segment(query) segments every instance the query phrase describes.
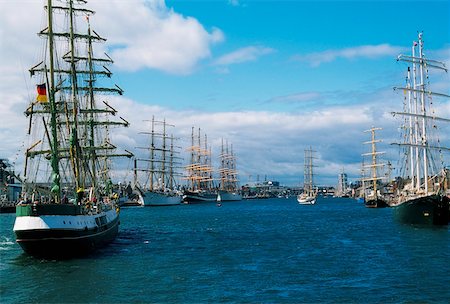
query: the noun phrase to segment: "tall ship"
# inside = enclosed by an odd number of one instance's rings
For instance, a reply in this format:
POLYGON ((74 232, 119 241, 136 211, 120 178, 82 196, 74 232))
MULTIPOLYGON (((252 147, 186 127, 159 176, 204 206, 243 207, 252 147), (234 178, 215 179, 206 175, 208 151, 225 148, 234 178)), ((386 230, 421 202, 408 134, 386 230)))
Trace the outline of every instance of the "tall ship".
POLYGON ((173 134, 168 135, 167 128, 173 126, 164 121, 156 121, 153 115, 151 122, 151 132, 140 132, 150 137, 148 147, 137 147, 149 151, 149 158, 135 158, 134 163, 134 177, 135 193, 137 194, 139 203, 144 206, 165 206, 177 205, 181 204, 182 194, 177 185, 176 178, 182 175, 176 170, 180 166, 179 147, 174 144, 175 139, 173 134), (141 185, 138 181, 138 172, 143 173, 145 182, 141 185), (138 162, 144 164, 144 166, 138 166, 138 162))
POLYGON ((37 34, 45 40, 45 48, 42 61, 30 69, 31 76, 37 81, 37 98, 31 102, 25 112, 29 120, 28 131, 29 145, 25 153, 25 165, 22 183, 23 190, 21 201, 16 208, 16 218, 13 229, 18 243, 27 254, 45 258, 68 258, 87 254, 115 239, 119 228, 119 210, 111 179, 111 158, 116 157, 133 157, 131 152, 116 153, 116 146, 111 143, 109 135, 112 127, 126 127, 129 123, 122 117, 120 121, 111 119, 111 115, 117 115, 117 111, 102 96, 101 103, 97 98, 97 94, 123 94, 119 86, 109 87, 97 85, 107 83, 101 77, 113 75, 107 67, 114 62, 108 57, 96 57, 93 52, 95 43, 107 41, 90 28, 89 18, 95 13, 84 7, 85 1, 75 1, 69 0, 56 6, 49 0, 46 6, 47 26, 37 34))
POLYGON ((220 173, 220 183, 219 190, 217 198, 221 201, 238 201, 242 200, 242 196, 239 187, 239 181, 237 177, 236 162, 236 157, 233 151, 233 145, 231 145, 229 149, 228 141, 225 146, 222 138, 219 175, 220 173))
POLYGON ((218 197, 217 193, 213 186, 213 171, 211 163, 211 147, 208 148, 207 140, 207 136, 205 133, 203 144, 201 140, 201 130, 199 127, 197 137, 195 139, 194 128, 192 126, 191 139, 191 146, 187 149, 190 153, 190 163, 185 168, 187 174, 185 178, 187 182, 186 188, 183 195, 183 202, 189 203, 215 202, 218 197))
POLYGON ((395 112, 391 114, 403 117, 403 122, 401 126, 403 142, 393 144, 400 146, 404 154, 402 158, 404 163, 402 169, 404 186, 397 190, 397 194, 394 201, 396 218, 403 223, 425 225, 448 225, 449 219, 448 175, 444 165, 442 151, 450 149, 441 145, 437 131, 440 122, 450 122, 449 118, 438 118, 431 105, 442 99, 449 99, 449 95, 431 91, 429 70, 434 69, 447 72, 447 68, 444 63, 434 60, 425 57, 424 49, 423 34, 419 32, 418 39, 411 44, 412 55, 399 55, 397 60, 407 62, 408 66, 405 87, 398 87, 393 89, 402 91, 404 95, 403 102, 404 108, 403 112, 395 112))
POLYGON ((363 132, 371 132, 371 140, 363 143, 366 144, 371 145, 371 151, 367 153, 362 154, 363 157, 367 157, 371 160, 367 164, 364 161, 363 168, 362 172, 370 171, 370 177, 363 176, 362 180, 363 188, 363 194, 365 206, 371 208, 378 208, 389 207, 381 192, 383 190, 379 188, 379 181, 382 181, 384 179, 380 175, 380 169, 386 165, 379 162, 379 157, 386 153, 384 152, 377 151, 376 144, 382 141, 376 138, 375 134, 377 130, 381 130, 382 129, 373 127, 370 129, 363 132))
POLYGON ((314 152, 311 147, 304 151, 304 181, 303 192, 297 196, 297 200, 299 204, 312 205, 316 203, 317 195, 317 188, 314 184, 313 163, 314 156, 313 155, 314 152))

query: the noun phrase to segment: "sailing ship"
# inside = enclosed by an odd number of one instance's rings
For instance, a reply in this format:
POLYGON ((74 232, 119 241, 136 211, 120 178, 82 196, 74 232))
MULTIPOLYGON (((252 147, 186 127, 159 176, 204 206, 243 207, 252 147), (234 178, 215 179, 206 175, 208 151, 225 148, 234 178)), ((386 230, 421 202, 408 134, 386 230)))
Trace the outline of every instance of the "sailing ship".
POLYGON ((185 178, 187 181, 187 189, 184 190, 183 199, 184 203, 191 203, 212 202, 217 200, 217 194, 213 187, 213 183, 211 159, 211 148, 207 144, 207 137, 205 133, 204 148, 202 148, 201 135, 201 128, 198 129, 197 144, 195 144, 194 127, 192 127, 191 138, 191 145, 188 149, 191 155, 189 165, 185 167, 187 174, 185 178))
POLYGON ((379 169, 386 165, 378 162, 379 156, 385 154, 384 152, 377 151, 376 147, 376 143, 381 142, 381 140, 377 140, 375 136, 375 132, 382 129, 373 127, 370 129, 363 132, 371 132, 371 140, 363 143, 371 145, 371 152, 366 153, 362 154, 363 158, 369 156, 371 159, 371 163, 363 165, 363 173, 367 170, 371 171, 370 177, 363 177, 362 181, 363 185, 363 193, 365 200, 365 206, 371 208, 379 208, 388 207, 387 203, 380 192, 382 191, 378 189, 378 181, 384 179, 378 175, 379 169), (366 182, 372 183, 371 187, 366 187, 366 182), (365 192, 369 191, 369 193, 365 192))
POLYGON ((405 119, 402 126, 404 142, 394 144, 403 148, 404 156, 404 165, 402 169, 404 176, 403 181, 404 187, 399 189, 394 202, 395 206, 395 215, 399 221, 404 223, 424 225, 448 225, 450 210, 448 192, 447 170, 445 169, 441 152, 449 148, 441 146, 437 136, 438 122, 449 122, 450 120, 436 116, 432 107, 433 98, 450 98, 449 95, 431 91, 429 79, 429 69, 435 69, 447 72, 447 68, 444 63, 426 58, 424 52, 423 33, 418 33, 418 40, 412 43, 412 55, 399 55, 397 60, 409 63, 406 79, 406 86, 393 89, 404 91, 404 112, 392 112, 393 115, 400 115, 405 119))
POLYGON ((36 100, 32 101, 25 112, 29 119, 28 133, 31 144, 26 150, 22 200, 16 207, 16 218, 13 229, 18 243, 27 254, 45 258, 68 258, 86 254, 114 240, 119 230, 119 208, 117 204, 117 194, 113 193, 110 169, 110 157, 133 157, 131 152, 115 153, 116 147, 110 142, 109 133, 112 126, 128 126, 128 122, 123 118, 119 121, 110 121, 110 115, 116 115, 117 111, 105 101, 100 104, 96 98, 98 93, 122 94, 124 92, 117 85, 112 88, 98 85, 98 78, 103 76, 110 77, 113 73, 106 67, 113 62, 110 57, 95 57, 93 51, 94 43, 107 41, 91 29, 89 19, 94 12, 84 7, 85 1, 75 1, 69 0, 63 5, 54 6, 53 1, 49 0, 46 7, 48 25, 38 35, 46 39, 44 60, 30 69, 31 76, 36 76, 38 83, 37 88, 38 94, 36 100), (80 17, 86 17, 86 22, 81 22, 80 17), (58 31, 64 27, 68 31, 58 31), (58 21, 66 22, 58 25, 58 21), (84 41, 84 47, 79 46, 84 41))
POLYGON ((182 193, 177 189, 176 178, 181 173, 176 172, 176 166, 180 164, 179 161, 181 158, 174 155, 179 153, 174 145, 174 135, 167 135, 167 127, 175 127, 165 122, 165 118, 163 121, 156 121, 153 115, 151 122, 151 132, 140 132, 143 134, 150 135, 150 143, 149 147, 137 147, 139 148, 149 150, 149 158, 143 159, 135 159, 134 164, 134 182, 135 188, 134 193, 137 194, 140 205, 147 206, 165 206, 178 205, 181 203, 182 193), (145 172, 147 183, 143 186, 139 184, 137 171, 145 172), (138 169, 137 161, 147 163, 147 167, 138 169), (162 132, 155 129, 155 126, 162 126, 162 132))
POLYGON ((242 200, 242 196, 239 190, 237 175, 236 166, 236 158, 233 152, 233 148, 232 144, 229 150, 228 141, 224 147, 223 138, 222 141, 220 160, 221 166, 219 171, 220 177, 220 185, 218 195, 218 200, 225 201, 238 201, 242 200))
POLYGON ((304 183, 303 192, 297 196, 297 200, 300 204, 304 204, 311 205, 316 203, 317 193, 317 189, 314 185, 313 178, 314 174, 313 173, 313 158, 314 158, 313 154, 314 152, 311 147, 305 150, 304 163, 304 183))

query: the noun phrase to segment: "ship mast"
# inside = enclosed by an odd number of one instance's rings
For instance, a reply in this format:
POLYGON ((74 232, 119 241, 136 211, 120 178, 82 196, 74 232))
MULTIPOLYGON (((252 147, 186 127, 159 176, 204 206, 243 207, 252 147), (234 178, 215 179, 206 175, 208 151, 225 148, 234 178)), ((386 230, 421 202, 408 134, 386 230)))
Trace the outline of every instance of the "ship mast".
POLYGON ((137 181, 137 171, 142 171, 149 172, 144 186, 148 185, 148 191, 162 190, 164 191, 169 184, 169 189, 172 189, 173 185, 173 176, 178 174, 173 171, 175 162, 174 160, 178 158, 173 155, 176 153, 173 141, 175 138, 167 135, 167 127, 175 127, 175 126, 167 123, 165 118, 161 121, 155 120, 155 116, 152 116, 151 125, 151 132, 138 132, 141 134, 146 134, 150 136, 150 145, 146 147, 136 147, 139 149, 145 149, 150 151, 150 155, 149 158, 137 160, 149 162, 147 169, 138 169, 136 164, 135 167, 135 178, 137 181), (170 138, 170 150, 167 143, 167 142, 170 138), (159 126, 162 125, 162 133, 157 126, 159 126))
MULTIPOLYGON (((30 69, 31 77, 37 73, 45 76, 48 89, 48 101, 38 99, 27 108, 25 114, 30 117, 29 134, 43 133, 44 137, 33 143, 26 151, 25 169, 27 178, 25 184, 35 189, 38 194, 46 196, 50 194, 55 202, 61 202, 62 186, 71 188, 78 192, 82 192, 87 187, 91 187, 92 194, 97 195, 99 190, 98 160, 101 156, 106 159, 110 157, 131 157, 132 153, 121 154, 99 153, 117 148, 107 140, 96 147, 98 127, 106 127, 110 125, 123 126, 128 126, 128 122, 121 117, 122 122, 106 121, 99 121, 97 115, 114 115, 118 112, 104 101, 105 109, 96 108, 94 96, 94 92, 115 93, 122 94, 123 92, 119 87, 113 88, 104 88, 94 87, 96 79, 95 74, 110 77, 112 73, 104 66, 105 71, 96 71, 94 65, 100 63, 105 64, 112 63, 112 59, 93 58, 92 42, 102 41, 106 40, 93 31, 88 21, 87 34, 76 33, 76 19, 78 15, 92 16, 93 11, 75 6, 75 3, 83 4, 87 1, 80 1, 69 0, 65 6, 54 6, 50 0, 47 3, 48 27, 39 32, 38 36, 47 36, 48 58, 30 69), (44 176, 50 172, 40 173, 34 172, 33 176, 27 174, 38 168, 27 167, 28 160, 39 156, 38 162, 50 158, 51 178, 44 176), (55 32, 55 11, 62 11, 66 17, 66 32, 55 32), (86 55, 79 55, 76 45, 79 41, 84 41, 87 45, 86 55), (40 186, 35 186, 39 183, 46 183, 51 180, 51 192, 40 186), (43 128, 36 128, 37 132, 31 133, 33 122, 43 124, 43 128), (67 49, 67 53, 61 56, 57 56, 56 50, 67 49), (87 86, 81 85, 82 78, 87 82, 87 86), (81 69, 81 63, 87 64, 87 68, 81 69), (36 119, 32 114, 39 114, 36 119)), ((101 181, 108 179, 107 167, 101 181)))
POLYGON ((154 134, 154 126, 155 122, 154 120, 154 116, 152 116, 151 127, 151 137, 150 156, 150 176, 149 180, 150 184, 149 188, 151 192, 152 191, 154 190, 154 169, 155 171, 154 164, 154 159, 155 155, 154 152, 155 148, 154 139, 155 141, 154 134))
POLYGON ((55 94, 54 63, 54 52, 53 54, 54 47, 53 24, 53 14, 52 1, 48 0, 47 12, 48 14, 48 33, 49 55, 49 74, 50 78, 49 99, 50 106, 51 112, 51 119, 50 123, 51 125, 52 143, 50 143, 51 147, 51 156, 52 178, 52 186, 51 191, 55 198, 55 202, 60 202, 61 193, 60 184, 59 162, 58 147, 57 124, 57 112, 56 107, 55 94))
POLYGON ((166 149, 166 121, 164 117, 163 123, 163 127, 162 144, 162 153, 161 172, 162 189, 163 191, 166 187, 166 180, 165 182, 166 176, 166 154, 167 150, 166 149))
POLYGON ((400 89, 408 93, 408 102, 404 112, 392 112, 393 115, 400 114, 398 115, 406 116, 409 123, 409 128, 407 136, 408 141, 404 143, 393 143, 396 145, 409 147, 409 152, 411 180, 412 188, 418 193, 428 194, 430 192, 429 185, 429 181, 433 174, 432 161, 431 150, 450 150, 447 148, 430 145, 429 128, 428 124, 430 120, 450 122, 450 119, 441 118, 428 115, 427 98, 434 96, 450 98, 447 94, 433 92, 429 90, 425 81, 428 77, 428 67, 442 70, 447 72, 447 68, 444 63, 438 61, 425 58, 423 51, 423 44, 422 33, 418 33, 418 41, 413 42, 411 50, 412 56, 403 55, 399 55, 397 60, 412 63, 412 76, 410 67, 408 67, 406 87, 393 88, 400 89))
POLYGON ((81 187, 81 183, 80 160, 81 152, 79 148, 78 125, 78 107, 79 107, 77 95, 77 72, 75 64, 75 50, 74 27, 74 20, 73 1, 71 0, 69 2, 69 18, 70 24, 69 33, 70 55, 70 67, 71 89, 71 99, 73 104, 72 119, 73 119, 72 124, 73 122, 71 137, 71 145, 70 149, 72 152, 72 159, 74 164, 75 180, 75 184, 77 191, 81 187))
POLYGON ((97 189, 97 176, 95 168, 96 168, 96 160, 97 158, 95 148, 94 150, 95 144, 95 138, 94 117, 94 113, 92 110, 95 108, 95 103, 93 85, 95 80, 93 70, 94 70, 92 56, 93 51, 92 48, 92 43, 91 30, 89 20, 87 16, 88 26, 88 64, 90 73, 89 74, 88 87, 89 85, 89 108, 91 111, 89 114, 90 119, 89 120, 90 137, 89 143, 91 155, 90 154, 92 173, 92 185, 96 191, 97 189))
POLYGON ((221 190, 225 190, 226 188, 226 184, 225 186, 226 180, 226 170, 225 159, 226 155, 224 153, 224 142, 222 137, 221 142, 221 157, 220 155, 221 161, 221 167, 220 171, 221 181, 221 190))
POLYGON ((378 180, 380 180, 383 178, 378 176, 377 172, 379 167, 385 166, 385 164, 379 164, 377 161, 377 157, 380 155, 385 154, 385 152, 378 152, 376 148, 376 143, 382 142, 379 140, 375 140, 375 132, 383 128, 378 128, 372 127, 371 129, 364 131, 365 133, 370 132, 371 134, 371 140, 363 143, 371 145, 371 152, 362 154, 362 156, 370 156, 373 164, 368 165, 364 165, 363 168, 369 168, 371 172, 371 178, 363 179, 363 182, 372 181, 373 192, 376 198, 378 195, 378 191, 377 186, 378 180))
POLYGON ((314 159, 313 153, 317 151, 312 150, 312 146, 308 149, 304 150, 304 188, 305 192, 309 195, 312 195, 314 186, 313 179, 313 157, 314 159))
POLYGON ((169 169, 169 189, 174 189, 174 182, 173 184, 174 178, 174 172, 173 168, 174 164, 174 145, 173 143, 174 139, 173 134, 171 134, 170 139, 170 144, 169 169))

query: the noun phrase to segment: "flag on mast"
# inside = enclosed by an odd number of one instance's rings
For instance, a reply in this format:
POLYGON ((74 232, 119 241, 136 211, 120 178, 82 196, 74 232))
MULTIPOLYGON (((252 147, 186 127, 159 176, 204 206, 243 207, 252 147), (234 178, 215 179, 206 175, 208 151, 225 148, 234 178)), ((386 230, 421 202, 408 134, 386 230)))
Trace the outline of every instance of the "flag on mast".
POLYGON ((37 92, 38 94, 36 100, 39 102, 43 103, 48 102, 46 88, 46 83, 37 85, 37 92))

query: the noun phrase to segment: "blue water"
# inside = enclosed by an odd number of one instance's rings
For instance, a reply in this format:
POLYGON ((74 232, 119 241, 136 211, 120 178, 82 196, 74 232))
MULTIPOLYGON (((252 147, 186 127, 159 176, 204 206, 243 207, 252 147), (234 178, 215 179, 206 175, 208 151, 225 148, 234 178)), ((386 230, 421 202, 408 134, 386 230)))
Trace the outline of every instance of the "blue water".
POLYGON ((1 214, 0 260, 0 303, 259 303, 315 303, 319 302, 392 303, 450 303, 450 228, 421 228, 398 224, 393 218, 392 209, 369 209, 351 199, 319 199, 315 206, 300 205, 293 199, 273 199, 223 203, 221 207, 209 204, 151 208, 122 208, 120 234, 114 243, 89 257, 66 261, 48 261, 35 259, 25 255, 14 241, 12 230, 14 214, 1 214))

